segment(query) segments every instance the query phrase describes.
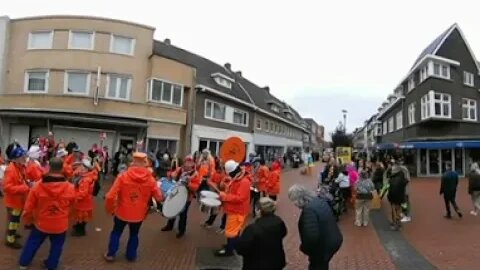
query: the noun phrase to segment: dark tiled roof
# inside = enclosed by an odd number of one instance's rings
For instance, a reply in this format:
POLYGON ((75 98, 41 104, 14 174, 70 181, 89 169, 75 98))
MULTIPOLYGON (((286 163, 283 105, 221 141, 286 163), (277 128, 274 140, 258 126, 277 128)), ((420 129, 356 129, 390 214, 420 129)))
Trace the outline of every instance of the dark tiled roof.
POLYGON ((450 31, 452 28, 456 26, 456 24, 454 24, 451 26, 446 30, 442 33, 425 48, 417 58, 414 63, 412 67, 412 70, 418 62, 427 55, 429 54, 433 54, 442 41, 443 40, 444 40, 446 36, 450 31))
POLYGON ((154 40, 154 45, 153 54, 174 60, 191 66, 197 69, 197 83, 215 89, 249 103, 291 122, 301 125, 303 120, 299 113, 288 105, 271 94, 264 88, 260 87, 252 82, 230 70, 228 70, 223 66, 213 62, 205 58, 175 46, 167 44, 163 42, 154 40), (218 72, 235 79, 232 89, 224 88, 216 83, 210 75, 218 72), (273 101, 281 105, 279 113, 272 111, 268 102, 273 101), (283 112, 284 109, 289 109, 294 119, 288 119, 283 112))
POLYGON ((241 89, 238 89, 238 86, 234 84, 231 89, 226 88, 219 85, 215 82, 211 75, 218 72, 235 80, 235 75, 228 72, 224 67, 198 55, 172 45, 167 45, 166 43, 154 40, 153 54, 168 58, 188 65, 196 68, 197 83, 217 90, 249 103, 251 103, 250 99, 246 93, 241 89))

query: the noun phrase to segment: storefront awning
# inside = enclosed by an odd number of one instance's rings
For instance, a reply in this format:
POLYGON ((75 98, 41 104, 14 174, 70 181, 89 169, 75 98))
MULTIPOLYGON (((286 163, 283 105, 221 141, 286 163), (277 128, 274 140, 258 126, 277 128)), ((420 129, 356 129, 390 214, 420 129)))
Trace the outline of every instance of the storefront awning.
POLYGON ((469 141, 430 141, 414 142, 394 143, 390 143, 378 144, 377 147, 378 150, 402 149, 441 149, 464 148, 480 148, 480 140, 471 140, 469 141))

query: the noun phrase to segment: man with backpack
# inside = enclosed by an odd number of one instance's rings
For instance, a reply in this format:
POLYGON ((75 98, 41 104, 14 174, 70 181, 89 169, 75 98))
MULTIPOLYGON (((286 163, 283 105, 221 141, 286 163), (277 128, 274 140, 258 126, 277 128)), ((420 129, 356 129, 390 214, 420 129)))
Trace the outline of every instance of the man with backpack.
POLYGON ((401 226, 401 217, 402 209, 401 205, 405 202, 406 194, 406 187, 408 183, 408 179, 403 170, 399 161, 397 159, 393 165, 391 169, 391 175, 389 179, 388 195, 387 196, 392 208, 392 218, 391 229, 395 231, 399 230, 401 226))

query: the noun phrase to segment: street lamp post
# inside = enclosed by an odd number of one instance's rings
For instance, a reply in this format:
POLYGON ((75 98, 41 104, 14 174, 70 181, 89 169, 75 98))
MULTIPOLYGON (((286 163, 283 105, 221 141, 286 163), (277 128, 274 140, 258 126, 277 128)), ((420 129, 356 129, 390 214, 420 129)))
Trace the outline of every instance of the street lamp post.
POLYGON ((346 125, 347 115, 348 111, 344 109, 342 110, 344 123, 343 122, 344 129, 345 134, 346 132, 346 125))

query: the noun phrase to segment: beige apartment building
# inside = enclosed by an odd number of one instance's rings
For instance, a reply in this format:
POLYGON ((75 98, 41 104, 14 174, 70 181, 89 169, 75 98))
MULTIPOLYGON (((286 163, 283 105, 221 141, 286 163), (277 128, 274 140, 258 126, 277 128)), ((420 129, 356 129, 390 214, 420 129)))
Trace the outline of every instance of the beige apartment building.
POLYGON ((153 54, 154 28, 129 22, 93 17, 69 16, 46 16, 16 19, 0 16, 0 146, 4 147, 14 139, 26 146, 32 137, 47 135, 48 131, 53 131, 57 140, 62 139, 67 142, 73 140, 86 150, 99 141, 100 133, 106 132, 107 138, 104 142, 113 154, 121 145, 135 145, 138 140, 144 140, 149 150, 167 150, 181 154, 188 152, 190 147, 185 139, 192 132, 187 124, 188 106, 192 99, 196 70, 191 66, 153 54))

